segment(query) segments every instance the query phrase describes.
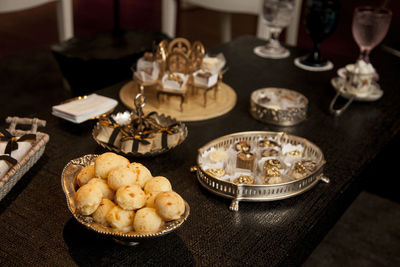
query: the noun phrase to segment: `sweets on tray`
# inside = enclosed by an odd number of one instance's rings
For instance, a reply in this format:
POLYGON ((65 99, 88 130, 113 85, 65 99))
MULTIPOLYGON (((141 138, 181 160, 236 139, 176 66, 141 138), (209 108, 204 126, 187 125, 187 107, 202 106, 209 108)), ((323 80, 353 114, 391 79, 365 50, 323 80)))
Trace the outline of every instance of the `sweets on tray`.
POLYGON ((296 145, 282 142, 280 137, 263 138, 259 137, 250 141, 238 141, 225 147, 211 148, 202 152, 200 159, 200 165, 207 174, 216 178, 232 182, 236 184, 279 184, 296 180, 302 179, 316 170, 317 164, 314 160, 307 158, 304 152, 305 148, 300 144, 296 145))
POLYGON ((75 176, 75 184, 78 188, 74 196, 74 200, 76 208, 76 212, 85 216, 91 216, 95 222, 122 232, 154 233, 159 231, 165 222, 179 219, 185 211, 185 202, 179 194, 173 191, 170 181, 166 177, 160 176, 153 177, 148 169, 144 166, 136 162, 131 163, 125 158, 110 151, 99 156, 94 162, 93 168, 98 171, 88 171, 89 168, 85 167, 79 170, 75 176), (88 177, 91 173, 92 178, 86 183, 82 184, 82 177, 88 177))

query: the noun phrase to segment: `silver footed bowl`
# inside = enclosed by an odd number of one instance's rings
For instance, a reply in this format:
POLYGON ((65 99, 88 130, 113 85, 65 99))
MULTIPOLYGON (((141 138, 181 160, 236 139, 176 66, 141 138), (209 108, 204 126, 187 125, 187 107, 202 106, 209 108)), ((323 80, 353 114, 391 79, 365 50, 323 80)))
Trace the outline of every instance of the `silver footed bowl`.
POLYGON ((74 199, 74 195, 78 187, 75 181, 75 177, 79 170, 86 166, 94 164, 94 160, 99 156, 95 154, 89 154, 72 160, 67 163, 62 172, 61 179, 61 184, 66 197, 68 208, 77 221, 89 229, 98 233, 112 238, 119 243, 127 245, 135 245, 142 241, 144 241, 165 235, 177 229, 185 222, 188 217, 190 212, 190 208, 187 202, 185 200, 185 210, 179 219, 172 221, 166 222, 158 232, 154 233, 123 232, 107 227, 95 222, 91 216, 85 216, 77 213, 74 199))
MULTIPOLYGON (((174 148, 182 143, 186 138, 188 134, 188 130, 186 125, 180 121, 178 128, 178 132, 180 136, 179 141, 175 146, 167 148, 161 148, 156 150, 152 150, 149 152, 144 153, 136 152, 127 152, 127 153, 123 151, 119 148, 106 143, 99 140, 95 137, 99 135, 100 127, 98 123, 95 125, 92 131, 92 135, 95 141, 101 146, 108 150, 121 154, 128 156, 139 157, 150 157, 158 155, 166 152, 174 148)), ((156 120, 162 125, 170 125, 178 122, 176 119, 166 115, 157 113, 156 120)))

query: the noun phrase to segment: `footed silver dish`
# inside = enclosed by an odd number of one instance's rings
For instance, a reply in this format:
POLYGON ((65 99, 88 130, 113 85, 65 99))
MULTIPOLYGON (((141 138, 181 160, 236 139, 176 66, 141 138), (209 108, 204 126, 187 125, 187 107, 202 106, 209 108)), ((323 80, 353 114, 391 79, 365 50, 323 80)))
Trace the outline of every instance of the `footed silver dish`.
POLYGON ((191 171, 196 171, 197 177, 201 185, 213 193, 224 197, 233 199, 229 208, 233 211, 239 211, 239 201, 271 201, 289 198, 302 193, 310 189, 317 184, 321 180, 329 184, 329 179, 323 175, 323 168, 326 162, 323 154, 320 148, 316 145, 304 138, 280 132, 256 131, 240 132, 220 137, 206 144, 198 150, 197 165, 191 171), (301 144, 304 148, 303 156, 313 160, 316 164, 315 170, 311 173, 301 179, 283 183, 273 184, 246 184, 236 183, 218 178, 208 173, 203 167, 202 162, 202 157, 205 153, 214 149, 226 149, 235 143, 245 141, 251 144, 257 142, 257 140, 269 138, 278 138, 284 143, 288 143, 292 145, 296 145, 301 144))
POLYGON ((84 167, 93 164, 98 155, 93 154, 89 154, 72 160, 67 163, 62 172, 61 179, 61 184, 66 197, 67 204, 70 211, 77 221, 89 229, 99 234, 112 238, 117 242, 126 245, 137 245, 139 242, 163 236, 177 229, 185 222, 188 217, 190 212, 190 208, 187 202, 185 200, 185 211, 179 219, 172 221, 166 222, 158 232, 154 233, 123 232, 107 227, 95 222, 91 216, 87 216, 81 215, 76 212, 76 208, 74 200, 74 195, 78 186, 75 181, 75 177, 78 171, 84 167))
POLYGON ((306 119, 308 107, 308 99, 303 95, 298 92, 292 90, 280 88, 263 88, 254 91, 251 95, 250 100, 250 112, 253 117, 261 122, 284 126, 291 126, 299 123, 306 119), (271 96, 276 96, 274 100, 284 99, 285 97, 286 102, 278 101, 274 101, 271 96))

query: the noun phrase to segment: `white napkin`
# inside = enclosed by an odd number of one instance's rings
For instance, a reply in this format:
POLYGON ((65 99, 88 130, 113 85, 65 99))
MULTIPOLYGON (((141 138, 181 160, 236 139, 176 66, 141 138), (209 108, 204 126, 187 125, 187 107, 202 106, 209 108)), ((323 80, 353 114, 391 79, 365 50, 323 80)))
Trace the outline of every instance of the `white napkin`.
MULTIPOLYGON (((32 147, 32 143, 30 142, 18 142, 18 149, 11 152, 11 156, 19 162, 27 153, 30 149, 32 147)), ((10 165, 6 162, 4 160, 0 160, 0 178, 2 178, 8 171, 10 169, 10 165)), ((4 154, 5 149, 7 144, 7 142, 1 142, 0 145, 0 154, 4 154)))
POLYGON ((85 121, 91 118, 98 116, 107 112, 114 108, 118 103, 117 101, 111 98, 95 94, 92 94, 83 99, 72 101, 68 103, 57 105, 52 107, 52 113, 53 115, 67 120, 76 123, 80 123, 85 121))

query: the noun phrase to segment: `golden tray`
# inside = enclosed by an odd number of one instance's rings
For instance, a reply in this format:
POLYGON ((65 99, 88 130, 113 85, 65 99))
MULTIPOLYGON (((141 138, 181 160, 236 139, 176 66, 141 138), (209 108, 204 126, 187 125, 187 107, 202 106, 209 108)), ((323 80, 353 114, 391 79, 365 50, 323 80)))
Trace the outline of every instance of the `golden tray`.
POLYGON ((161 230, 156 233, 145 233, 129 232, 125 233, 111 228, 106 227, 93 221, 93 217, 81 215, 76 212, 76 207, 74 201, 74 195, 77 187, 74 180, 76 173, 81 169, 86 166, 94 164, 94 160, 99 156, 95 154, 89 154, 72 160, 67 163, 62 172, 61 179, 61 184, 66 197, 68 208, 77 221, 89 229, 99 234, 112 238, 117 242, 126 245, 137 245, 139 242, 163 236, 177 229, 185 222, 188 217, 190 212, 190 208, 187 202, 185 200, 185 211, 179 219, 167 222, 162 226, 161 230))

